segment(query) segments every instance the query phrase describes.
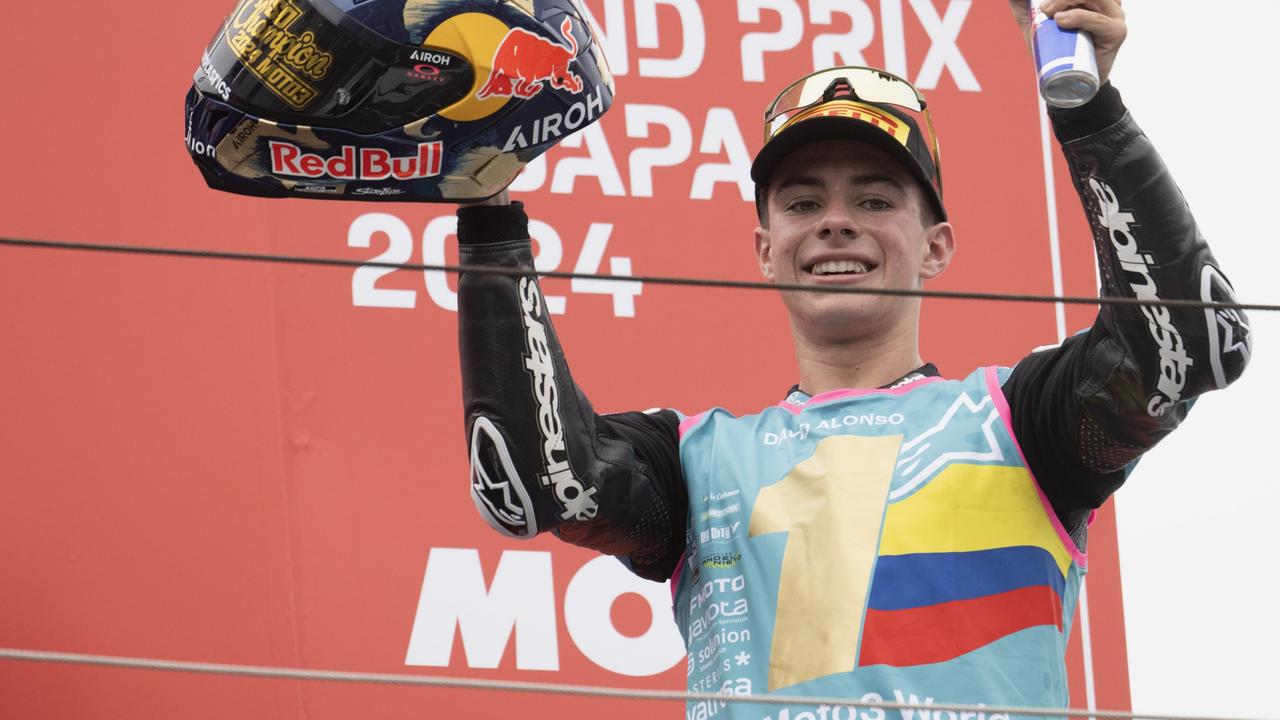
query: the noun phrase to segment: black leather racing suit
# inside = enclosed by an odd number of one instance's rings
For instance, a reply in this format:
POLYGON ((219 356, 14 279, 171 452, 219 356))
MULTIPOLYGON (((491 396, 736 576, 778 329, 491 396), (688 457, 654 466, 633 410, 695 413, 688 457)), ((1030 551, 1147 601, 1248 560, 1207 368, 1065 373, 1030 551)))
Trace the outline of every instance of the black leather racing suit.
MULTIPOLYGON (((670 411, 597 415, 572 380, 535 280, 465 273, 459 285, 460 338, 467 434, 471 451, 473 499, 490 525, 509 536, 528 537, 552 529, 564 540, 622 558, 638 575, 660 581, 670 576, 684 549, 687 500, 679 459, 678 416, 670 411)), ((1250 350, 1247 320, 1239 312, 1103 306, 1092 328, 1057 347, 1030 355, 1018 363, 1002 387, 1011 409, 1015 434, 1030 467, 1064 525, 1083 547, 1085 519, 1123 483, 1129 464, 1178 426, 1195 396, 1227 385, 1243 372, 1250 350)), ((1163 162, 1127 112, 1117 91, 1108 84, 1091 103, 1079 109, 1052 112, 1053 122, 1094 234, 1104 296, 1232 301, 1234 297, 1163 162)), ((458 233, 462 263, 528 269, 533 267, 525 213, 519 203, 506 207, 462 208, 458 233)))

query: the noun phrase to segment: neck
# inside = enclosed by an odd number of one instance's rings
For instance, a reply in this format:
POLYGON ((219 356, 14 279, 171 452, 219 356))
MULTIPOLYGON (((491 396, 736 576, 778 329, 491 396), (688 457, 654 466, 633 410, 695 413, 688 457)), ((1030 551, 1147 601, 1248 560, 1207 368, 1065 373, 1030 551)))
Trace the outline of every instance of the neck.
POLYGON ((835 339, 801 331, 793 326, 800 381, 800 389, 812 396, 835 390, 850 388, 878 388, 893 382, 919 368, 923 363, 919 353, 918 336, 914 326, 900 328, 887 335, 879 334, 873 337, 835 339))

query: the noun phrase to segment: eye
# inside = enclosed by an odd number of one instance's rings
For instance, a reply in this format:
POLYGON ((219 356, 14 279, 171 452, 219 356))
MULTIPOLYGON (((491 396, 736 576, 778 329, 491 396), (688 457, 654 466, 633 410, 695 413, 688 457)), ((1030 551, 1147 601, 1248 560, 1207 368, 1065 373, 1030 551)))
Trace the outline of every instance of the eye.
POLYGON ((818 204, 815 200, 802 199, 791 202, 787 207, 787 211, 800 213, 812 211, 818 209, 818 204))
POLYGON ((893 205, 891 202, 882 198, 870 198, 865 200, 861 204, 862 206, 870 210, 880 211, 892 209, 893 205))

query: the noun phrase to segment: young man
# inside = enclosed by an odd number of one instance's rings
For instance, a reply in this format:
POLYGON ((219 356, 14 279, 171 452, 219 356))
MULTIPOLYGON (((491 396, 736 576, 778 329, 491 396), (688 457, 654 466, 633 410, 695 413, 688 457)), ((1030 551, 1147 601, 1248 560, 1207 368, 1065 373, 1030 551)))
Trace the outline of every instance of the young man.
MULTIPOLYGON (((918 356, 919 299, 900 297, 787 291, 800 382, 780 405, 741 419, 719 409, 689 418, 670 411, 599 416, 572 382, 535 280, 464 274, 459 288, 460 336, 474 500, 492 527, 515 538, 552 530, 564 540, 616 556, 643 578, 674 581, 675 617, 690 649, 690 690, 886 699, 916 696, 947 703, 1065 707, 1068 701, 1063 657, 1085 559, 1086 528, 1092 513, 1122 482, 1135 461, 1182 420, 1194 396, 1230 383, 1243 369, 1248 353, 1219 339, 1222 327, 1243 339, 1248 330, 1240 314, 1146 307, 1103 307, 1092 329, 1008 368, 981 368, 962 380, 945 380, 918 356)), ((808 76, 784 90, 770 110, 769 138, 754 164, 760 222, 755 244, 762 273, 769 281, 817 287, 916 288, 945 270, 955 252, 927 110, 919 93, 903 80, 869 68, 838 68, 808 76)), ((1090 104, 1052 117, 1095 235, 1105 296, 1228 300, 1232 296, 1174 183, 1108 83, 1090 104)), ((532 261, 523 209, 500 198, 496 207, 462 208, 458 232, 463 263, 531 269, 532 261)), ((1050 0, 1043 8, 1062 24, 1094 33, 1104 81, 1127 30, 1119 0, 1050 0)), ((783 717, 779 709, 717 704, 693 711, 740 718, 783 717)), ((1023 31, 1027 32, 1026 4, 1010 0, 1023 31)))

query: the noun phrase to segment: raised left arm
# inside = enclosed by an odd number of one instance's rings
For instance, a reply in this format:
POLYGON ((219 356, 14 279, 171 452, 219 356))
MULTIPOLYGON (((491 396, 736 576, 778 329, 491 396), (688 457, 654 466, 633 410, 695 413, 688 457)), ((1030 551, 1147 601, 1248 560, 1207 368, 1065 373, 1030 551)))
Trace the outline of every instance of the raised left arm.
MULTIPOLYGON (((1039 482, 1067 529, 1082 530, 1086 517, 1120 486, 1135 460, 1178 426, 1197 395, 1229 384, 1242 374, 1250 355, 1249 325, 1243 313, 1148 306, 1102 307, 1092 328, 1051 350, 1032 354, 1016 366, 1002 387, 1012 410, 1015 433, 1039 482)), ((1157 152, 1129 114, 1116 89, 1106 82, 1094 100, 1077 109, 1050 111, 1054 126, 1092 230, 1102 281, 1101 295, 1151 300, 1180 299, 1234 302, 1234 292, 1217 264, 1185 200, 1157 152)), ((1107 33, 1112 42, 1099 42, 1100 65, 1105 47, 1109 69, 1127 32, 1118 0, 1049 0, 1045 11, 1078 5, 1072 21, 1107 33)), ((1019 0, 1011 0, 1011 6, 1027 6, 1019 0)), ((1065 26, 1063 12, 1056 17, 1065 26)))
MULTIPOLYGON (((1034 473, 1067 528, 1075 528, 1122 483, 1132 462, 1178 426, 1196 396, 1227 385, 1241 375, 1250 357, 1249 325, 1243 312, 1142 306, 1103 306, 1092 328, 1066 341, 1061 347, 1030 355, 1016 366, 1003 387, 1010 404, 1016 433, 1034 473)), ((1108 84, 1091 104, 1075 110, 1053 112, 1054 124, 1092 228, 1102 281, 1102 295, 1150 300, 1179 299, 1234 302, 1234 291, 1217 264, 1184 199, 1158 154, 1123 106, 1118 92, 1108 84)))

